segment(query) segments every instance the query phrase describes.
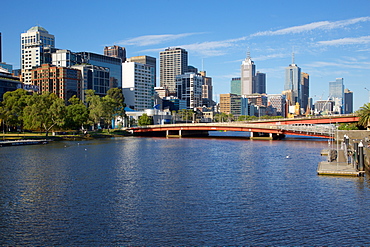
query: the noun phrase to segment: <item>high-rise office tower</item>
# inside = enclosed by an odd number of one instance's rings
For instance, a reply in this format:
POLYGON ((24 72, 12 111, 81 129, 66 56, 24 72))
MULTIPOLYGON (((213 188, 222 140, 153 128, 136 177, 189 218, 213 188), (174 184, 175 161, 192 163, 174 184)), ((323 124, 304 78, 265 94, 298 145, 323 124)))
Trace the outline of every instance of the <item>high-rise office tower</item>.
POLYGON ((235 78, 232 78, 231 82, 231 86, 230 90, 231 94, 241 95, 241 78, 239 77, 235 78))
POLYGON ((132 62, 141 63, 139 64, 144 64, 151 67, 152 71, 152 79, 154 87, 156 87, 156 58, 154 57, 143 55, 145 56, 137 56, 129 58, 128 61, 132 62))
POLYGON ((335 113, 339 113, 339 114, 343 113, 344 89, 344 85, 343 83, 344 79, 342 78, 336 78, 336 81, 330 82, 329 83, 329 97, 334 101, 334 105, 333 112, 335 113))
POLYGON ((181 75, 187 72, 188 66, 188 53, 185 49, 179 48, 168 48, 164 51, 160 52, 160 86, 169 89, 169 94, 175 96, 176 94, 176 76, 181 75))
POLYGON ((122 47, 114 45, 115 46, 106 46, 104 49, 104 55, 107 56, 118 58, 121 58, 122 62, 125 62, 126 60, 126 51, 124 47, 122 47))
POLYGON ((202 99, 203 103, 202 104, 208 107, 212 107, 214 105, 213 98, 213 91, 212 78, 206 76, 206 71, 200 71, 199 74, 203 77, 202 94, 202 99))
POLYGON ((253 81, 253 88, 252 93, 265 94, 266 92, 266 74, 258 71, 257 72, 253 81))
POLYGON ((152 109, 154 104, 154 81, 152 80, 154 71, 153 71, 152 67, 148 66, 148 65, 135 62, 126 61, 126 62, 122 64, 122 85, 123 91, 125 98, 125 102, 129 108, 133 109, 137 111, 143 111, 146 109, 152 109))
POLYGON ((309 74, 302 72, 301 73, 301 105, 300 103, 301 109, 306 112, 308 110, 307 107, 310 108, 309 99, 309 74))
POLYGON ((21 74, 23 83, 27 84, 31 84, 31 71, 33 67, 37 67, 46 62, 45 60, 46 58, 44 53, 46 48, 55 48, 55 38, 53 34, 49 34, 47 30, 39 26, 31 27, 26 33, 21 33, 21 74))
POLYGON ((249 51, 247 54, 247 58, 242 62, 241 69, 241 94, 244 95, 249 95, 254 93, 253 84, 255 83, 253 82, 255 79, 255 65, 253 61, 251 59, 249 51))
POLYGON ((344 88, 344 105, 343 112, 344 114, 348 114, 353 113, 353 92, 346 88, 345 90, 344 88))
POLYGON ((301 106, 301 68, 298 67, 294 62, 294 53, 293 55, 292 64, 285 68, 285 83, 284 90, 286 91, 291 90, 292 94, 291 104, 294 105, 298 102, 301 106))
POLYGON ((204 77, 198 74, 192 73, 194 72, 190 72, 181 75, 177 75, 176 78, 176 87, 177 97, 182 100, 186 100, 187 109, 193 109, 197 107, 202 107, 202 87, 204 79, 204 77))

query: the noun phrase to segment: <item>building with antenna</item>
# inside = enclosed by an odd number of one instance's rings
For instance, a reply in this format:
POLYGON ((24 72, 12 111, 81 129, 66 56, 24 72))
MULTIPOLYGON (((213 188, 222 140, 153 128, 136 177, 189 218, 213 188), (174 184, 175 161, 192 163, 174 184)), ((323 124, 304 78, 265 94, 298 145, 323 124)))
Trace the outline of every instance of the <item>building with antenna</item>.
POLYGON ((250 95, 254 93, 253 87, 256 73, 256 68, 254 62, 251 60, 250 53, 248 50, 246 59, 242 62, 241 69, 241 94, 244 95, 250 95))
POLYGON ((285 78, 284 91, 291 91, 291 99, 290 104, 294 106, 298 102, 301 106, 301 68, 296 65, 294 59, 294 52, 292 55, 292 62, 289 66, 285 68, 285 78))

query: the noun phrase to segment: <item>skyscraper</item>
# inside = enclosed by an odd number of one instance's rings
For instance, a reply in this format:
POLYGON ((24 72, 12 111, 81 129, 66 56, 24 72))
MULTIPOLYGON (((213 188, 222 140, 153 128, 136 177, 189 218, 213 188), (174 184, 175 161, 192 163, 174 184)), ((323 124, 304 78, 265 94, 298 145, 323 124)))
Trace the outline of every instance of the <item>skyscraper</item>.
POLYGON ((125 62, 126 60, 126 51, 124 47, 122 47, 114 45, 115 46, 106 46, 104 49, 104 55, 107 56, 118 58, 121 58, 122 62, 125 62))
POLYGON ((344 105, 343 112, 344 114, 348 114, 353 113, 353 92, 346 88, 345 90, 344 88, 344 105))
POLYGON ((197 107, 201 107, 202 105, 202 87, 204 79, 204 77, 198 74, 192 73, 194 72, 191 72, 180 75, 176 75, 176 87, 177 97, 182 100, 186 100, 187 109, 193 109, 197 107))
POLYGON ((307 111, 307 106, 310 106, 309 101, 309 74, 302 72, 301 73, 301 103, 300 105, 303 110, 303 111, 307 111))
POLYGON ((254 93, 253 86, 253 80, 255 80, 255 66, 253 61, 251 59, 249 51, 247 54, 247 58, 242 62, 241 69, 241 94, 244 95, 249 95, 254 93))
POLYGON ((164 51, 160 52, 160 86, 168 89, 170 95, 176 95, 176 76, 181 75, 187 72, 188 66, 188 53, 185 49, 179 48, 168 48, 164 51))
POLYGON ((153 108, 154 102, 154 81, 152 80, 154 71, 151 66, 135 62, 126 61, 126 62, 122 64, 122 85, 123 91, 125 98, 125 102, 128 107, 137 111, 142 111, 153 108))
POLYGON ((336 78, 336 81, 330 82, 329 83, 329 96, 334 102, 334 107, 333 112, 339 113, 339 114, 343 113, 344 93, 344 87, 343 83, 344 79, 342 78, 336 78))
POLYGON ((241 78, 239 77, 235 78, 232 78, 231 82, 231 86, 230 90, 231 94, 241 95, 241 78))
POLYGON ((44 48, 55 48, 55 39, 54 35, 49 34, 47 30, 39 26, 31 27, 26 33, 21 33, 21 69, 22 81, 26 84, 31 84, 31 71, 33 67, 37 67, 44 63, 45 63, 44 48))
POLYGON ((152 78, 154 87, 156 87, 156 58, 154 57, 144 55, 142 56, 137 56, 129 58, 128 61, 133 62, 144 64, 151 67, 152 69, 152 78))
POLYGON ((286 91, 291 90, 292 94, 292 97, 291 104, 294 105, 298 102, 301 106, 301 68, 298 67, 294 62, 294 53, 293 55, 292 64, 285 68, 285 83, 284 90, 286 91))
POLYGON ((258 71, 257 72, 254 78, 253 83, 253 88, 252 93, 265 94, 266 92, 266 74, 258 71))

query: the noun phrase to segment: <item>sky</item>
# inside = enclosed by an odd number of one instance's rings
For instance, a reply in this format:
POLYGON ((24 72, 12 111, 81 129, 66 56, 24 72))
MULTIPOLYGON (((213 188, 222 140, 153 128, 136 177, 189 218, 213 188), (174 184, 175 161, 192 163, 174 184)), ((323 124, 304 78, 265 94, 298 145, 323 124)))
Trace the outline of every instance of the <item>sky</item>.
POLYGON ((315 100, 326 100, 329 96, 329 82, 344 77, 344 86, 354 93, 354 110, 358 109, 370 100, 370 0, 354 0, 350 1, 336 0, 287 1, 269 0, 226 0, 211 1, 207 0, 168 1, 164 0, 110 0, 46 1, 42 0, 35 2, 13 0, 1 2, 0 9, 3 52, 2 60, 16 68, 20 68, 20 35, 32 27, 39 25, 55 36, 56 48, 67 49, 76 52, 86 51, 103 54, 104 46, 117 45, 126 47, 127 57, 146 55, 157 58, 157 83, 159 87, 159 53, 169 47, 180 47, 188 50, 189 64, 207 72, 207 76, 212 77, 214 90, 213 100, 219 102, 219 94, 230 93, 230 82, 233 77, 240 77, 240 65, 249 53, 256 66, 256 70, 266 74, 266 90, 268 94, 279 94, 284 90, 285 68, 294 61, 302 71, 310 75, 310 96, 315 100))

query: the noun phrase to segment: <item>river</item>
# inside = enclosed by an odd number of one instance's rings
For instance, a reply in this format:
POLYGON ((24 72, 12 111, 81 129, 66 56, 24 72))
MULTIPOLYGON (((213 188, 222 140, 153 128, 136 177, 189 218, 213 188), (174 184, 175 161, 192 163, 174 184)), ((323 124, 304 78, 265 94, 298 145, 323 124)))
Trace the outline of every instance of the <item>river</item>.
POLYGON ((54 246, 59 245, 67 246, 170 245, 340 245, 370 245, 369 211, 367 206, 370 201, 370 184, 367 177, 341 177, 317 176, 316 171, 318 163, 326 158, 319 155, 328 144, 326 140, 309 138, 290 138, 280 141, 259 141, 240 138, 151 138, 126 137, 86 141, 54 142, 49 144, 0 148, 0 245, 54 246))

